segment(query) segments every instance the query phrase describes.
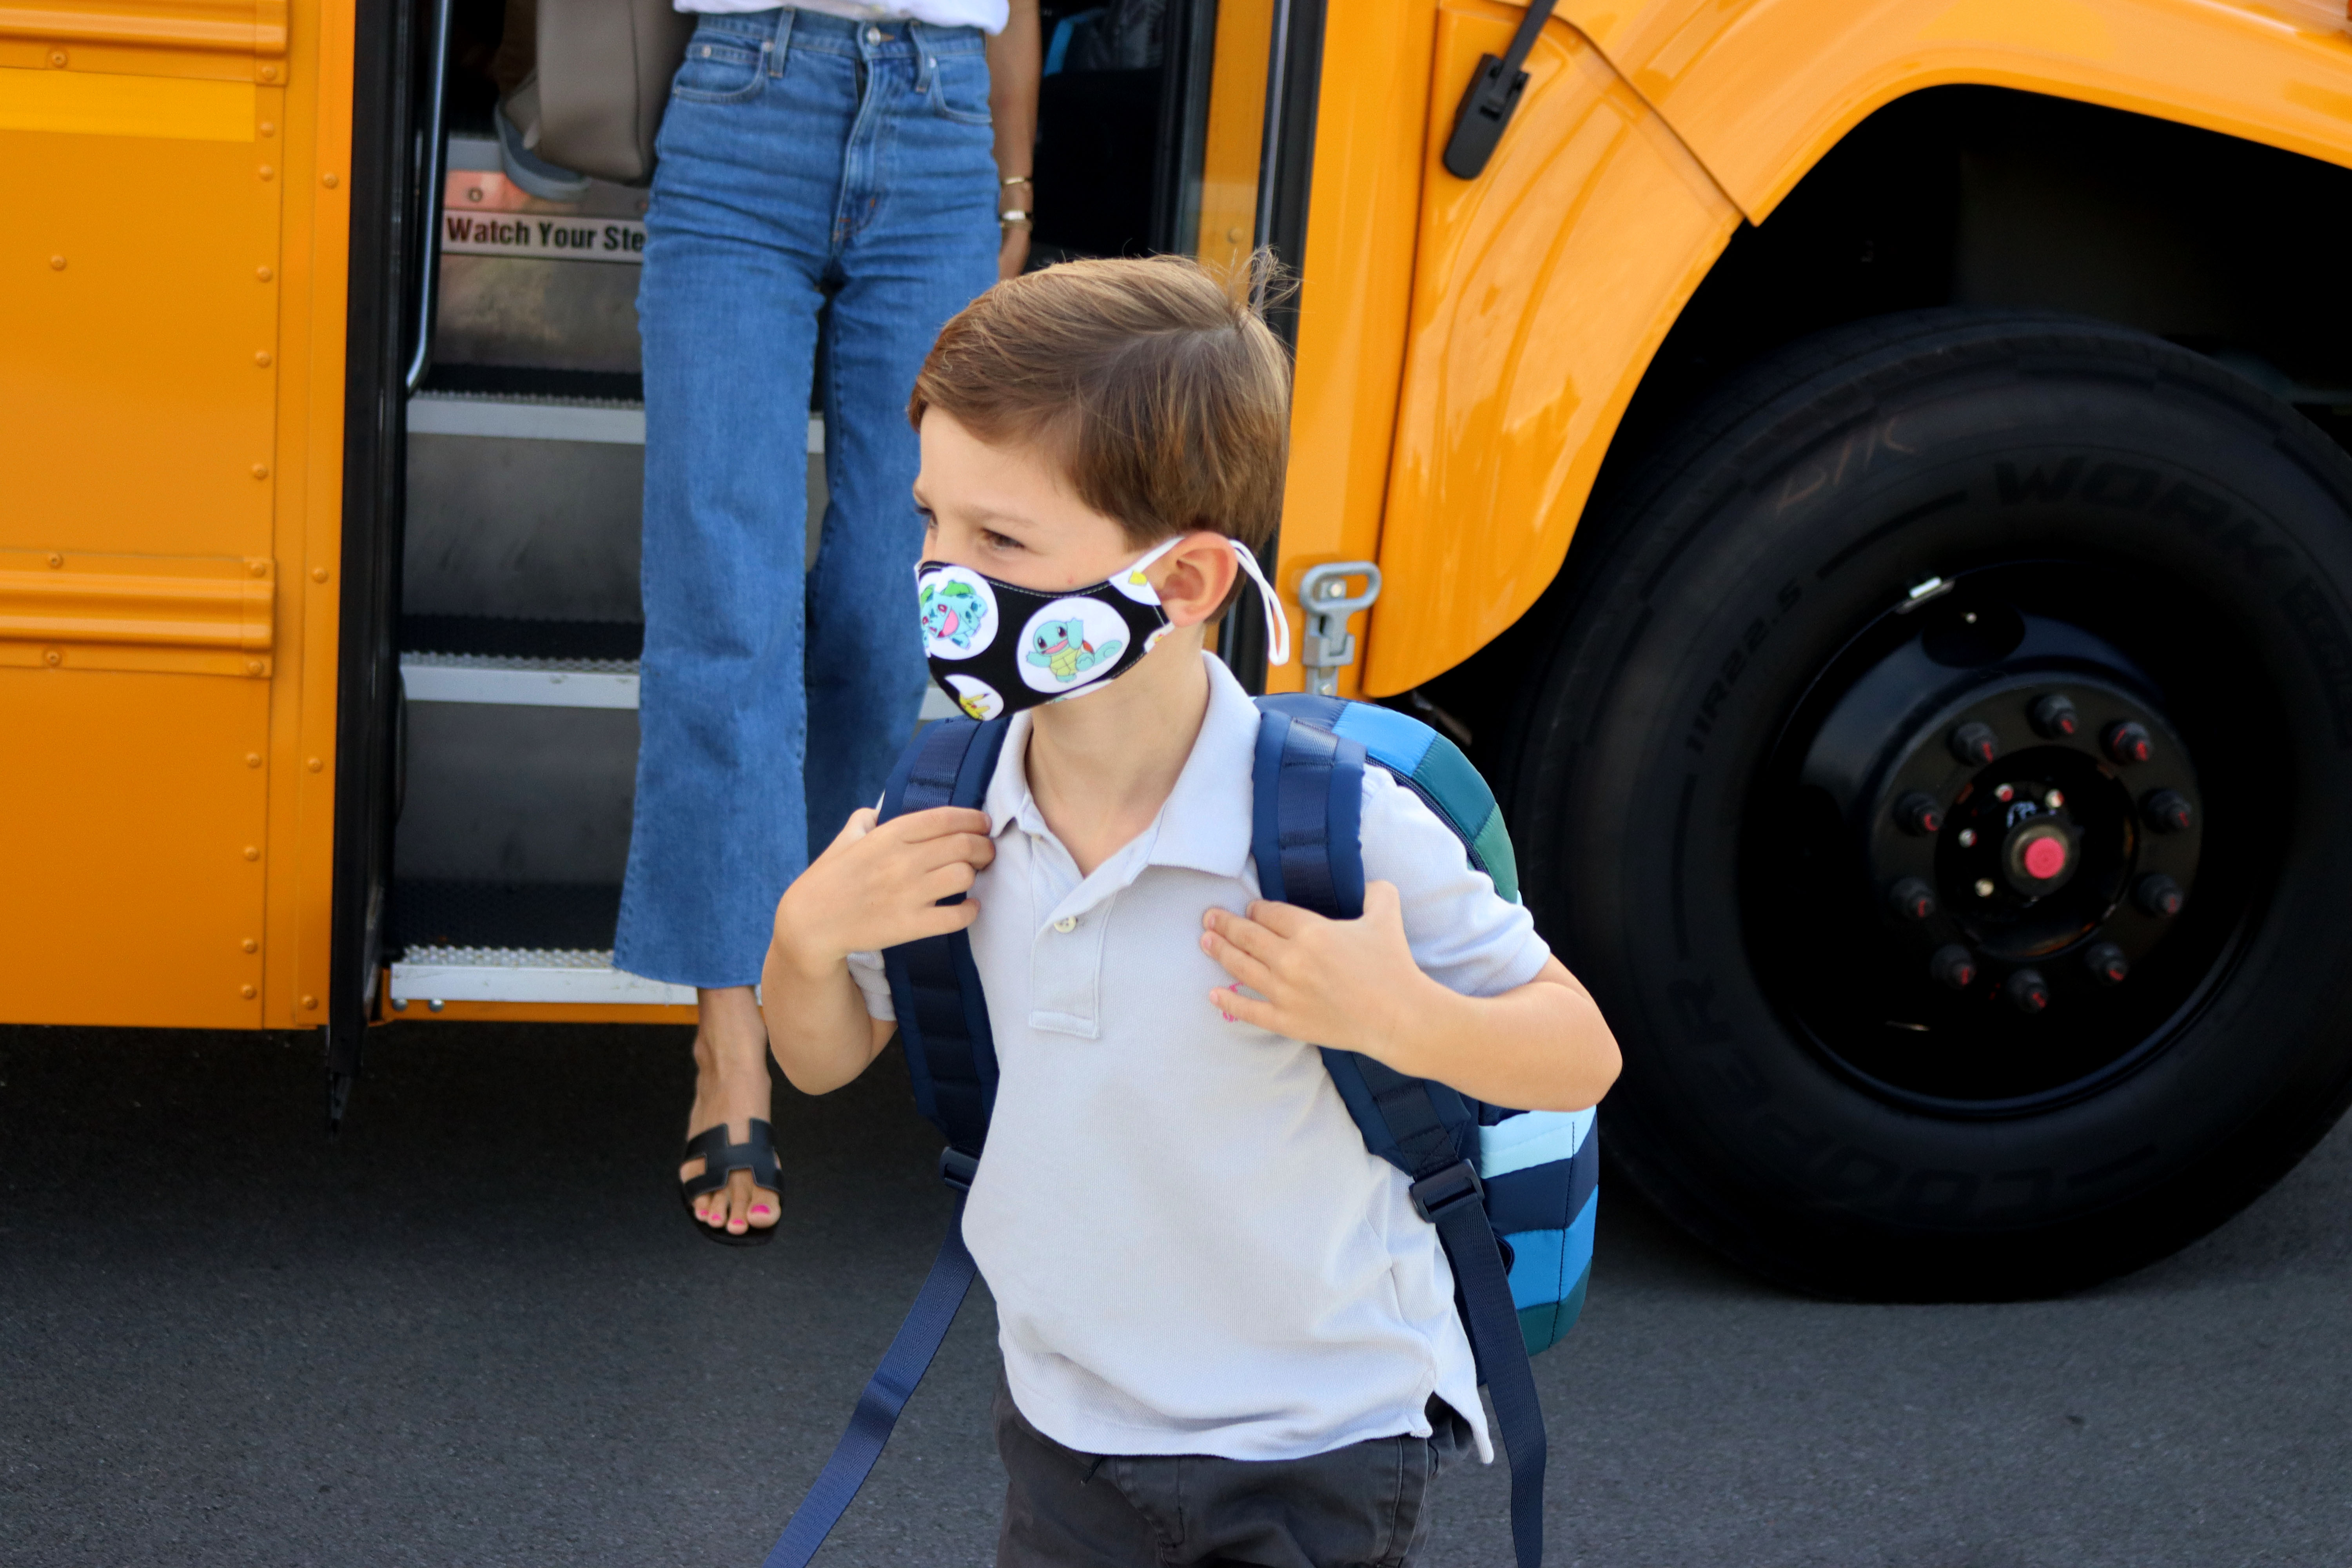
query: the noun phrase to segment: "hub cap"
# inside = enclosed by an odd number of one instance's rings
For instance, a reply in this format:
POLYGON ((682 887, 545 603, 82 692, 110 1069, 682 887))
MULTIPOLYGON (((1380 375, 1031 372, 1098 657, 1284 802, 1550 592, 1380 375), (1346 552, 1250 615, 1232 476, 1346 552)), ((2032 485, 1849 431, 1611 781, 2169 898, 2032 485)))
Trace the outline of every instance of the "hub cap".
POLYGON ((1801 706, 1750 811, 1742 880, 1750 940, 1766 988, 1837 1067, 1888 1095, 1948 1110, 2000 1113, 2079 1092, 2149 1047, 2210 971, 2244 904, 2243 886, 2209 891, 2207 785, 2160 675, 2115 635, 2136 618, 2077 569, 2046 565, 1972 572, 1926 604, 1905 604, 1848 647, 1801 706))

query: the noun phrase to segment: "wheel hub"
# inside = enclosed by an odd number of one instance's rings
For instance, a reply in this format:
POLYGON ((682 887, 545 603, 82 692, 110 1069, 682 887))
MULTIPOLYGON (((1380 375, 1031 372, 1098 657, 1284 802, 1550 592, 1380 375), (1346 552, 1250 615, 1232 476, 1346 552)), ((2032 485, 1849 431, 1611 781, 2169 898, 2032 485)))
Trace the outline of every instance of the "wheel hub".
POLYGON ((2170 1008, 2161 971, 2144 964, 2194 902, 2205 816, 2198 769, 2155 681, 2117 647, 2042 601, 2031 614, 1981 590, 1929 607, 1878 634, 1876 652, 1812 710, 1822 717, 1799 757, 1787 826, 1800 847, 1780 861, 1805 869, 1789 901, 1841 958, 1837 972, 1863 984, 1800 986, 1845 1023, 1812 1031, 1834 1055, 1885 1087, 1946 1100, 2004 1100, 2043 1092, 2111 1064, 2146 1035, 2146 1016, 2170 1008))

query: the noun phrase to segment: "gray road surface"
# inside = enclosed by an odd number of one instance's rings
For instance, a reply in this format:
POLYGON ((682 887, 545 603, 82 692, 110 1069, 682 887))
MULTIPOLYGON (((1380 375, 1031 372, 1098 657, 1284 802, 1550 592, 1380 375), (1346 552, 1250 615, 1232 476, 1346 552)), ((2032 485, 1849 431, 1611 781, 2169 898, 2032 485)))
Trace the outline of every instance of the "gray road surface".
MULTIPOLYGON (((15 1565, 755 1564, 811 1475, 927 1266, 946 1207, 894 1056, 861 1084, 820 1102, 779 1096, 791 1192, 781 1241, 745 1254, 694 1238, 664 1184, 690 1086, 682 1031, 413 1024, 378 1032, 351 1129, 337 1146, 319 1137, 315 1047, 242 1036, 0 1028, 0 1564, 15 1565)), ((2014 1568, 2352 1563, 2352 1135, 2340 1131, 2283 1185, 2223 1231, 2157 1268, 2074 1300, 2032 1305, 1880 1308, 1815 1304, 1752 1282, 1685 1243, 1622 1192, 1605 1195, 1596 1283, 1583 1327, 1538 1364, 1553 1434, 1552 1564, 2014 1568)), ((983 1418, 995 1375, 991 1310, 976 1298, 821 1565, 987 1563, 1000 1483, 983 1418)), ((1507 1564, 1500 1470, 1456 1477, 1441 1499, 1433 1565, 1507 1564)))

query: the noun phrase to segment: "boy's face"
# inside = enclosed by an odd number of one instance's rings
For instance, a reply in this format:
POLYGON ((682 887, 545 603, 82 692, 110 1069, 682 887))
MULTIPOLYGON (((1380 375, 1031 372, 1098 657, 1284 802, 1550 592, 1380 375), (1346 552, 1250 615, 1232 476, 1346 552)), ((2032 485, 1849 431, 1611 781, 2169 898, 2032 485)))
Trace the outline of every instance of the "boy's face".
POLYGON ((1069 488, 1057 462, 1033 443, 985 445, 944 411, 927 410, 920 429, 921 468, 914 487, 915 504, 926 521, 924 559, 961 565, 1007 583, 1046 593, 1077 589, 1103 581, 1140 554, 1116 521, 1091 509, 1069 488))
MULTIPOLYGON (((1143 554, 1115 520, 1088 507, 1076 494, 1051 453, 1033 443, 985 444, 943 410, 927 409, 919 431, 921 466, 914 489, 914 503, 927 523, 922 559, 960 565, 1003 582, 1049 594, 1080 590, 1106 580, 1143 554)), ((1147 571, 1173 625, 1186 627, 1205 621, 1222 602, 1238 570, 1228 542, 1206 530, 1188 536, 1147 571)))

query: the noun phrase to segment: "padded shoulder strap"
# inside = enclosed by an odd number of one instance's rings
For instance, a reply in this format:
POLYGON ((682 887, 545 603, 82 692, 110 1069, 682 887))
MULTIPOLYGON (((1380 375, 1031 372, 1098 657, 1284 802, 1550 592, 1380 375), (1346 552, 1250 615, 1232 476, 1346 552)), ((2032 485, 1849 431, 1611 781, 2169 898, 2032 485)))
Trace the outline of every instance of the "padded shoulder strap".
MULTIPOLYGON (((1512 1527, 1517 1568, 1540 1568, 1547 1436, 1498 1243, 1487 1215, 1476 1167, 1477 1114, 1454 1089, 1409 1077, 1369 1057, 1326 1048, 1320 1054, 1370 1152, 1397 1166, 1411 1179, 1413 1206, 1436 1227, 1455 1279, 1460 1312, 1482 1382, 1490 1389, 1512 1476, 1512 1527)), ((1254 764, 1253 850, 1262 895, 1337 919, 1360 918, 1363 894, 1360 807, 1366 746, 1333 731, 1352 706, 1329 698, 1260 698, 1261 725, 1254 764)))
MULTIPOLYGON (((985 1002, 966 932, 957 931, 886 950, 883 956, 919 1110, 944 1133, 951 1148, 976 1160, 983 1146, 998 1075, 985 1002)), ((958 718, 929 725, 908 745, 887 787, 880 815, 883 819, 943 805, 982 806, 1009 727, 1008 719, 981 722, 958 718)), ((961 902, 961 894, 942 902, 961 902)))

